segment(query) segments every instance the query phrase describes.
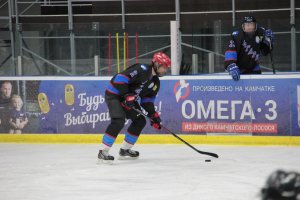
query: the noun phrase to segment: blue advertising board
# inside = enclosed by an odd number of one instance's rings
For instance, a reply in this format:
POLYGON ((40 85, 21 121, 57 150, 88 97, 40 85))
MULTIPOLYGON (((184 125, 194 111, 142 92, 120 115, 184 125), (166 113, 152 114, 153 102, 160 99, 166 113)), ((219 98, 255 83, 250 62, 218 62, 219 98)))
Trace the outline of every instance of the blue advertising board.
MULTIPOLYGON (((227 75, 181 76, 170 76, 161 78, 161 88, 155 102, 156 111, 160 113, 164 125, 174 132, 181 134, 220 134, 263 135, 300 136, 300 74, 289 75, 283 74, 281 75, 244 75, 240 81, 234 81, 227 75)), ((29 78, 24 82, 38 81, 34 98, 39 111, 36 130, 31 129, 31 132, 40 133, 104 133, 107 126, 110 122, 110 118, 104 97, 106 87, 109 82, 110 78, 88 77, 74 78, 76 77, 46 78, 47 79, 33 77, 33 81, 29 78)), ((143 134, 159 133, 148 124, 143 131, 143 134)), ((125 132, 131 121, 126 121, 126 126, 121 132, 125 132)), ((26 88, 26 90, 33 90, 33 88, 26 88)), ((163 130, 158 132, 164 134, 163 130)))

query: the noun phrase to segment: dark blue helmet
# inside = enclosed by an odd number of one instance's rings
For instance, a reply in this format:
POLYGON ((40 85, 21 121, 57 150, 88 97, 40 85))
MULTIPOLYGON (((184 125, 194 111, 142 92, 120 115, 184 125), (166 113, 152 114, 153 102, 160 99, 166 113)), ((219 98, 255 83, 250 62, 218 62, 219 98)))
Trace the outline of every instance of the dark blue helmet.
POLYGON ((256 21, 255 17, 251 16, 245 16, 242 21, 242 24, 247 23, 252 23, 250 22, 256 23, 256 21))

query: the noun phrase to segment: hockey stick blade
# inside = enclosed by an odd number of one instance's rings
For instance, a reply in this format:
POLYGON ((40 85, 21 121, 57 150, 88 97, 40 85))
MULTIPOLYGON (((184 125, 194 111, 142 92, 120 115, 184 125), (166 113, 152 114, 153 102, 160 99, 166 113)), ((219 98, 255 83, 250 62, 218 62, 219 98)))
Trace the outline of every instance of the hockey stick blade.
POLYGON ((202 154, 210 156, 217 158, 219 158, 219 157, 216 153, 201 151, 197 149, 193 146, 174 133, 167 128, 165 126, 161 125, 162 128, 166 130, 179 140, 194 150, 199 153, 202 154))
MULTIPOLYGON (((166 130, 166 131, 170 133, 176 138, 191 148, 195 151, 201 154, 207 155, 212 157, 219 158, 219 156, 217 154, 209 152, 201 151, 197 149, 193 146, 187 142, 177 135, 167 128, 165 126, 161 125, 162 128, 166 130)), ((134 110, 145 117, 152 121, 152 119, 141 111, 142 110, 137 109, 133 107, 131 108, 134 110)))

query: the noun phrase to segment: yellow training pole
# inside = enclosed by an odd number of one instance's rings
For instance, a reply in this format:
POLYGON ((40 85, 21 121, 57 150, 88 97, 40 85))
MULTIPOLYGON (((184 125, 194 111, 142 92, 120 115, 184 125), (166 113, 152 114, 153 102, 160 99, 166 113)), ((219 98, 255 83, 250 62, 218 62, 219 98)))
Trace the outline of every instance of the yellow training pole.
POLYGON ((120 61, 119 58, 120 60, 119 55, 119 35, 120 34, 116 33, 116 42, 117 56, 117 65, 118 73, 120 73, 120 61))
POLYGON ((124 68, 125 71, 126 67, 126 33, 124 32, 123 48, 123 56, 124 58, 123 60, 124 64, 123 62, 124 68))

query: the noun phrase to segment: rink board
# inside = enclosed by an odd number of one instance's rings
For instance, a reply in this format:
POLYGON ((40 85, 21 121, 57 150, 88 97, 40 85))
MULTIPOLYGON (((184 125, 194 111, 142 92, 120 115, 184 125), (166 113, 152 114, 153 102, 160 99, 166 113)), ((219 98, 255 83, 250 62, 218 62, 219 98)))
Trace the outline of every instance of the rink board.
MULTIPOLYGON (((282 73, 281 74, 243 75, 240 81, 233 81, 229 75, 220 74, 193 76, 167 76, 162 78, 160 91, 155 102, 156 110, 160 113, 165 127, 192 143, 201 144, 273 145, 299 145, 300 127, 300 73, 282 73)), ((13 88, 20 88, 19 95, 23 98, 30 122, 21 135, 14 135, 0 134, 0 142, 57 143, 99 143, 110 120, 104 97, 104 91, 111 77, 0 77, 0 81, 7 80, 13 81, 13 88), (48 106, 44 107, 39 103, 40 97, 46 97, 48 106), (71 88, 74 93, 67 93, 71 88)), ((181 143, 166 131, 156 131, 147 123, 138 142, 144 144, 150 144, 181 143)), ((127 122, 116 142, 121 142, 129 123, 127 122)))

